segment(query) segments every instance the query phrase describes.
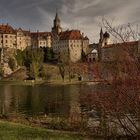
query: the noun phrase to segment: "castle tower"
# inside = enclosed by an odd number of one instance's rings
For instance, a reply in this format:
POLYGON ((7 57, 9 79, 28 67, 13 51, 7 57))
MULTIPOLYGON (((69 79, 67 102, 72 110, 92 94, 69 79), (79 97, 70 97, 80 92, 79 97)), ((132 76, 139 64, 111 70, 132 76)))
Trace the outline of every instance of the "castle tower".
POLYGON ((100 37, 99 42, 101 43, 103 40, 103 31, 101 27, 100 33, 100 37))
POLYGON ((105 46, 109 44, 110 42, 110 34, 106 31, 103 35, 103 46, 105 46))
POLYGON ((104 36, 102 28, 101 28, 100 32, 100 36, 98 48, 98 60, 101 61, 102 55, 102 49, 100 49, 104 46, 103 45, 104 36))
POLYGON ((60 22, 61 22, 57 12, 56 13, 56 14, 53 24, 52 32, 56 34, 60 34, 58 33, 62 32, 62 30, 60 22))

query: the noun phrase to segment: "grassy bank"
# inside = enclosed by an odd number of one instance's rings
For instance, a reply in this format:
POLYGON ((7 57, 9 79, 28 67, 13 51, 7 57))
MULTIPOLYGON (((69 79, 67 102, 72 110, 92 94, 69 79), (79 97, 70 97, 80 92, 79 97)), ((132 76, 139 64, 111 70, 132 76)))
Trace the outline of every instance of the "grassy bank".
POLYGON ((88 139, 83 137, 77 134, 71 134, 63 133, 55 131, 53 131, 37 128, 28 127, 24 125, 12 123, 1 121, 0 122, 0 140, 90 140, 88 139))
POLYGON ((51 85, 49 84, 54 85, 62 85, 77 84, 84 83, 84 81, 71 81, 71 82, 67 80, 68 81, 63 82, 62 80, 55 80, 49 81, 45 80, 39 81, 30 80, 24 81, 8 80, 0 80, 0 85, 33 85, 31 86, 36 85, 51 85))

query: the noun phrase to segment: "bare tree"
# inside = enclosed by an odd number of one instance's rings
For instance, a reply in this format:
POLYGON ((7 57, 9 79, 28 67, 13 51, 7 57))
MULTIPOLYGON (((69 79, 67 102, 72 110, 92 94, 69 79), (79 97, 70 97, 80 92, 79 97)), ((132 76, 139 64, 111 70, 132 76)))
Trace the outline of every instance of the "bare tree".
MULTIPOLYGON (((116 39, 115 44, 111 46, 119 50, 119 52, 115 59, 110 61, 111 62, 101 62, 101 68, 102 74, 106 68, 106 72, 111 73, 113 78, 110 86, 110 90, 106 91, 102 91, 102 93, 92 93, 84 98, 84 102, 85 101, 87 100, 87 104, 88 104, 100 112, 100 116, 101 120, 100 122, 106 122, 103 124, 105 125, 100 125, 101 129, 102 130, 104 135, 109 136, 117 136, 122 135, 135 137, 140 135, 140 75, 139 71, 140 67, 140 63, 138 57, 138 52, 132 50, 136 48, 134 47, 139 47, 138 44, 138 39, 137 39, 139 34, 137 32, 131 25, 132 24, 115 26, 107 20, 104 19, 102 20, 104 28, 116 39), (132 45, 128 43, 132 38, 136 43, 136 44, 132 45), (112 131, 115 129, 117 131, 112 131), (103 126, 104 126, 105 129, 103 129, 103 126)), ((115 50, 114 53, 116 53, 115 50)))

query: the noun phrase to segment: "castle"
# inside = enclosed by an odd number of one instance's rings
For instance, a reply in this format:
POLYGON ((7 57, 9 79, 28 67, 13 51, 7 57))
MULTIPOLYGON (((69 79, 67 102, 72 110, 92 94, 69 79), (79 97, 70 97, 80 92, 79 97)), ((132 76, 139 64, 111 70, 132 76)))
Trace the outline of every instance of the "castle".
POLYGON ((73 62, 77 62, 77 61, 81 60, 82 55, 81 55, 83 50, 86 55, 87 53, 87 52, 89 45, 89 41, 88 37, 83 35, 84 34, 81 34, 80 30, 70 30, 62 31, 61 24, 60 25, 60 20, 57 13, 56 14, 54 21, 54 25, 52 29, 52 45, 53 51, 57 54, 64 55, 66 55, 64 56, 69 55, 69 59, 73 62))
POLYGON ((88 63, 89 62, 100 61, 109 61, 115 59, 115 55, 118 50, 118 48, 122 48, 122 46, 131 46, 127 48, 132 48, 134 49, 130 50, 136 54, 140 54, 140 41, 128 42, 122 43, 112 44, 110 40, 110 34, 107 32, 103 32, 102 27, 100 31, 100 36, 99 43, 95 44, 89 44, 89 40, 87 36, 83 36, 85 35, 79 31, 81 30, 67 30, 63 31, 63 29, 61 26, 61 21, 58 15, 58 13, 57 12, 53 21, 53 26, 51 30, 51 32, 39 32, 41 31, 32 32, 29 30, 24 30, 20 28, 19 29, 15 29, 8 24, 4 25, 4 24, 0 25, 0 39, 1 59, 1 63, 2 63, 4 55, 4 50, 10 49, 14 49, 14 50, 18 49, 21 50, 39 48, 52 48, 54 53, 55 53, 56 58, 59 58, 59 56, 68 56, 72 63, 73 62, 78 62, 82 57, 82 53, 84 53, 87 58, 88 63), (116 46, 120 46, 121 47, 116 47, 116 46))
POLYGON ((72 62, 76 62, 80 60, 82 51, 83 51, 86 55, 89 44, 89 40, 88 37, 83 35, 80 31, 81 30, 68 30, 64 31, 62 30, 60 18, 59 17, 57 12, 55 18, 53 22, 53 26, 51 32, 41 32, 37 31, 37 32, 26 31, 20 28, 18 29, 14 29, 9 25, 3 25, 5 24, 0 25, 0 48, 4 50, 9 49, 17 49, 21 50, 39 48, 43 48, 45 47, 52 48, 55 54, 59 54, 64 55, 68 54, 70 59, 72 62))
POLYGON ((111 42, 110 35, 107 31, 104 33, 101 27, 100 34, 99 43, 95 44, 90 44, 89 46, 89 50, 90 50, 87 55, 87 61, 89 62, 93 62, 98 61, 107 62, 116 61, 117 59, 122 57, 122 55, 126 55, 130 54, 139 59, 140 57, 140 40, 136 41, 125 42, 119 43, 114 43, 114 44, 111 42))

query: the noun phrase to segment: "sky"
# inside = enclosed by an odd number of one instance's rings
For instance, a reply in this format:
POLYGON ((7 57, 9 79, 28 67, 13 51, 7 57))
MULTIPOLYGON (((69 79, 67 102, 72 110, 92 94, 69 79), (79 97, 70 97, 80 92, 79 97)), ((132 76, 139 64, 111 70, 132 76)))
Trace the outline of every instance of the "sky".
POLYGON ((102 18, 104 17, 109 20, 113 20, 114 24, 119 25, 123 24, 132 23, 139 24, 140 20, 140 0, 0 0, 0 23, 7 23, 11 25, 15 28, 21 27, 22 28, 28 30, 35 31, 39 30, 40 31, 51 31, 51 29, 53 25, 53 20, 57 11, 59 16, 61 20, 61 25, 63 29, 63 30, 72 29, 78 29, 90 38, 90 42, 98 42, 99 38, 99 33, 100 31, 102 18))

